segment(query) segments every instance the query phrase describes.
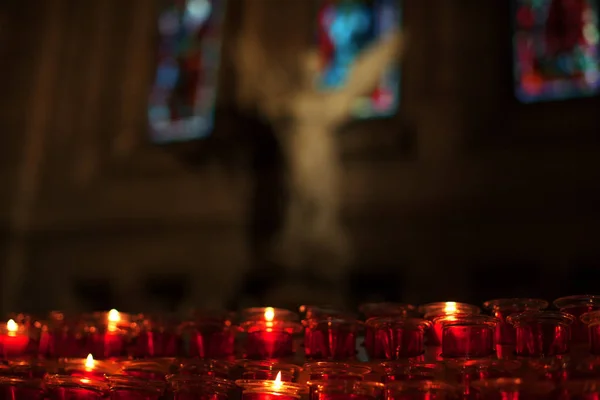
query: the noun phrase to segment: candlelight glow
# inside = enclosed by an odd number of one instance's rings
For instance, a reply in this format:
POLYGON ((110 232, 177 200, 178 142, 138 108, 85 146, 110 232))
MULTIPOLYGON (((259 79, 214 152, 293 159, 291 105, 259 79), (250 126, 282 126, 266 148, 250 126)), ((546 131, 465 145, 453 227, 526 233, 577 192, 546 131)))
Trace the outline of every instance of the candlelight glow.
POLYGON ((444 313, 449 314, 456 313, 457 311, 457 309, 456 302, 446 302, 444 310, 444 313))
POLYGON ((273 382, 273 389, 277 390, 281 389, 282 386, 281 371, 279 371, 274 381, 273 382))
POLYGON ((7 329, 9 333, 16 333, 18 330, 18 325, 13 319, 9 319, 6 325, 7 329))
POLYGON ((274 319, 275 313, 274 308, 270 307, 267 307, 265 310, 264 315, 265 321, 270 322, 272 322, 274 319))
POLYGON ((108 321, 111 322, 116 323, 120 322, 121 319, 120 314, 116 309, 113 309, 108 312, 108 321))
POLYGON ((91 353, 87 356, 84 366, 85 364, 85 368, 90 370, 94 368, 95 364, 94 358, 93 357, 91 353))

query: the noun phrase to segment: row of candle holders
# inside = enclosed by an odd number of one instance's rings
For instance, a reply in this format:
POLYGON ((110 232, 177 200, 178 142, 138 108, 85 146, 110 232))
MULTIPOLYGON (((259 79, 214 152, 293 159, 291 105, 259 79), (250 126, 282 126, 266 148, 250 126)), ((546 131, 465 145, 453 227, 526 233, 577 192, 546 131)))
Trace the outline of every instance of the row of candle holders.
POLYGON ((416 361, 371 363, 313 362, 301 366, 273 361, 239 360, 235 361, 215 360, 180 360, 172 359, 96 361, 89 357, 85 359, 65 359, 57 361, 6 361, 0 371, 0 399, 21 400, 98 400, 102 399, 121 400, 274 400, 395 400, 416 399, 600 399, 600 375, 589 366, 598 367, 600 363, 591 360, 575 368, 566 360, 456 360, 433 363, 416 361))
POLYGON ((303 337, 303 358, 310 360, 353 360, 357 353, 356 340, 364 334, 364 348, 370 360, 398 360, 433 355, 433 359, 499 357, 521 356, 541 358, 568 354, 572 346, 589 344, 589 352, 600 355, 600 296, 583 295, 560 298, 553 302, 557 310, 547 310, 548 302, 538 299, 496 299, 483 304, 490 315, 483 315, 477 305, 452 302, 431 303, 416 307, 407 304, 377 303, 363 305, 360 309, 361 319, 349 313, 326 307, 314 306, 301 306, 303 317, 292 311, 269 307, 244 309, 236 319, 229 313, 200 314, 196 318, 183 323, 170 319, 163 320, 121 313, 115 310, 72 318, 57 312, 51 313, 49 323, 20 314, 0 326, 0 354, 5 359, 32 356, 54 359, 65 357, 83 358, 91 353, 96 359, 160 357, 192 357, 222 359, 244 358, 253 359, 287 359, 297 354, 297 339, 303 337))

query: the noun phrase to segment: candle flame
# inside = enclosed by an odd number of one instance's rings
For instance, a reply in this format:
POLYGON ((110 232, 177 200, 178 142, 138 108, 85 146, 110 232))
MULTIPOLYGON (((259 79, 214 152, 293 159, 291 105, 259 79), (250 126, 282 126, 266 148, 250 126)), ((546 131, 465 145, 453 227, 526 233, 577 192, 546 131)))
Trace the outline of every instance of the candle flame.
POLYGON ((120 322, 121 319, 120 314, 116 309, 111 309, 108 313, 108 321, 111 322, 116 323, 120 322))
POLYGON ((91 353, 87 356, 85 363, 85 368, 88 369, 93 369, 95 365, 95 362, 93 357, 91 353))
POLYGON ((449 314, 456 313, 457 311, 457 307, 456 302, 446 302, 444 310, 444 313, 449 314))
POLYGON ((274 308, 270 307, 267 307, 265 310, 264 315, 265 321, 270 322, 272 322, 273 321, 275 316, 275 312, 274 308))
POLYGON ((13 319, 9 319, 7 322, 6 326, 9 333, 14 333, 18 331, 18 325, 13 319))
POLYGON ((277 390, 281 389, 282 386, 281 371, 279 371, 274 381, 273 382, 273 387, 276 391, 277 390))

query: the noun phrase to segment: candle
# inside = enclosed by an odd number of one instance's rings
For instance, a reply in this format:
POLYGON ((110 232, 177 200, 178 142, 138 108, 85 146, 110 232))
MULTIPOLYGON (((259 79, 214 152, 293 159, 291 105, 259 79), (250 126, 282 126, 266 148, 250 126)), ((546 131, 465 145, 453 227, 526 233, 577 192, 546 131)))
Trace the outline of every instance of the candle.
POLYGON ((115 375, 108 378, 109 396, 110 400, 160 400, 165 391, 165 385, 163 382, 141 379, 129 376, 121 376, 115 375))
POLYGON ((25 325, 18 325, 13 319, 9 319, 6 324, 0 325, 0 344, 2 348, 2 354, 5 359, 10 358, 22 357, 25 354, 29 341, 28 331, 25 325))
POLYGON ((90 352, 98 359, 118 358, 125 355, 125 344, 131 325, 131 317, 127 314, 121 313, 114 308, 107 313, 102 312, 94 314, 94 325, 89 328, 91 343, 91 348, 90 352))
POLYGON ((600 296, 592 295, 577 295, 573 296, 564 297, 554 300, 553 305, 562 312, 563 312, 573 315, 575 318, 571 327, 571 340, 573 344, 584 344, 588 343, 588 328, 580 320, 580 316, 587 312, 598 310, 600 309, 600 296))
POLYGON ((307 382, 310 388, 309 400, 373 400, 380 399, 383 394, 385 386, 381 383, 377 382, 372 382, 348 380, 336 380, 312 381, 307 382))
POLYGON ((285 382, 294 382, 298 376, 301 369, 299 366, 292 364, 287 364, 270 361, 263 361, 244 360, 238 363, 238 365, 243 368, 242 379, 265 380, 271 380, 275 379, 277 375, 280 375, 280 379, 285 382))
MULTIPOLYGON (((425 319, 432 321, 439 317, 456 314, 480 314, 481 311, 479 307, 470 304, 453 302, 439 302, 435 303, 431 303, 420 306, 418 310, 423 314, 425 319)), ((441 346, 442 327, 434 322, 432 329, 428 330, 426 337, 426 345, 431 346, 441 346)))
POLYGON ((593 312, 588 312, 581 315, 580 319, 584 324, 588 326, 589 332, 589 340, 590 352, 594 355, 600 355, 600 311, 591 311, 593 312))
POLYGON ((310 381, 339 380, 363 380, 366 375, 372 372, 371 368, 365 365, 361 365, 335 362, 317 362, 313 363, 308 363, 304 365, 304 370, 308 373, 310 381))
POLYGON ((296 400, 300 398, 302 394, 307 393, 307 387, 304 385, 288 382, 284 382, 281 378, 281 374, 278 374, 275 380, 237 380, 235 383, 242 388, 242 400, 296 400))
POLYGON ((166 398, 174 400, 226 400, 229 398, 233 398, 232 394, 236 388, 234 383, 223 379, 206 377, 175 375, 167 376, 168 388, 168 394, 166 398))
POLYGON ((515 327, 516 335, 515 353, 520 356, 531 357, 551 357, 568 353, 571 335, 570 328, 575 319, 572 315, 563 312, 541 311, 532 311, 508 316, 507 321, 515 327))
POLYGON ((218 359, 219 358, 227 358, 234 355, 235 327, 232 322, 232 315, 228 313, 222 313, 215 315, 200 315, 196 317, 194 321, 187 324, 190 337, 190 356, 194 357, 218 359))
POLYGON ((20 377, 0 376, 0 399, 31 400, 40 400, 44 399, 44 391, 40 379, 29 379, 20 377))
POLYGON ((293 339, 293 335, 300 332, 302 327, 297 321, 298 317, 290 311, 277 309, 267 307, 258 309, 248 309, 243 312, 244 320, 240 325, 240 329, 247 333, 246 344, 246 358, 253 359, 275 359, 293 356, 294 352, 293 339))
POLYGON ((419 381, 395 381, 386 385, 384 400, 425 400, 458 398, 457 396, 459 392, 458 388, 455 386, 442 381, 432 380, 423 380, 419 381))
MULTIPOLYGON (((379 302, 377 303, 370 303, 362 304, 359 308, 359 310, 364 317, 366 322, 367 321, 372 318, 385 317, 393 317, 391 316, 400 317, 400 316, 407 317, 412 316, 416 310, 414 306, 409 304, 384 302, 379 302)), ((365 326, 365 333, 364 346, 369 357, 373 357, 375 336, 372 328, 367 323, 365 326)))
POLYGON ((425 331, 431 327, 431 322, 422 319, 401 317, 378 317, 370 318, 366 323, 367 329, 372 332, 371 350, 369 355, 371 359, 383 359, 392 360, 417 357, 423 354, 424 350, 424 337, 425 331))
POLYGON ((356 354, 356 334, 358 326, 358 321, 351 317, 315 317, 305 321, 305 355, 306 359, 315 359, 346 360, 354 358, 356 354))
POLYGON ((518 298, 507 298, 505 299, 498 299, 487 301, 483 304, 484 308, 491 312, 494 317, 498 320, 495 336, 496 345, 514 345, 516 340, 516 334, 512 325, 507 323, 506 319, 509 315, 527 311, 539 311, 548 308, 548 302, 540 299, 518 298))
POLYGON ((478 315, 455 314, 435 318, 434 323, 442 326, 442 356, 445 358, 478 358, 491 356, 495 352, 494 339, 494 335, 497 321, 494 317, 478 315))
POLYGON ((505 377, 513 377, 522 365, 519 361, 511 360, 498 360, 489 359, 453 359, 445 362, 446 371, 445 372, 446 378, 445 380, 453 384, 455 383, 459 385, 465 397, 470 398, 476 394, 477 390, 473 388, 472 382, 487 379, 493 379, 505 377))
POLYGON ((86 359, 64 359, 60 361, 59 370, 66 375, 78 377, 82 377, 98 379, 103 379, 107 375, 114 374, 119 368, 118 364, 107 361, 96 361, 90 353, 86 359))
POLYGON ((76 376, 53 375, 49 375, 44 378, 44 384, 46 388, 47 400, 99 400, 103 399, 107 396, 109 389, 108 385, 105 381, 76 376))
POLYGON ((60 311, 52 311, 49 316, 50 322, 43 327, 40 348, 40 355, 52 358, 80 358, 85 357, 92 350, 90 345, 88 345, 89 333, 89 329, 86 331, 84 322, 79 318, 68 318, 66 314, 60 311))

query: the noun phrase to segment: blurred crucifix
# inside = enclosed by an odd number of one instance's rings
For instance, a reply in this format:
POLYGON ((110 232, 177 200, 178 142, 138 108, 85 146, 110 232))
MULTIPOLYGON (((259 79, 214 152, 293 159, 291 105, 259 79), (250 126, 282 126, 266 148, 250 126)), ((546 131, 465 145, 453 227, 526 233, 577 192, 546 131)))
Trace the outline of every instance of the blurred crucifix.
MULTIPOLYGON (((377 87, 390 64, 398 60, 402 51, 403 35, 399 32, 394 32, 376 41, 359 53, 347 73, 345 84, 339 88, 324 90, 318 86, 320 60, 315 49, 300 51, 295 65, 286 65, 279 53, 281 46, 270 50, 264 45, 265 37, 249 28, 239 36, 235 57, 238 76, 239 98, 243 105, 256 108, 273 126, 285 156, 289 197, 282 228, 273 244, 271 256, 278 265, 295 275, 310 269, 325 281, 330 283, 320 296, 314 289, 310 291, 313 302, 340 303, 343 299, 343 285, 352 256, 347 234, 340 220, 340 184, 342 169, 336 133, 342 125, 351 119, 353 107, 357 99, 371 94, 377 87)), ((306 300, 306 287, 296 287, 292 284, 279 286, 273 300, 293 302, 306 300)))

